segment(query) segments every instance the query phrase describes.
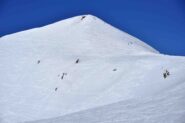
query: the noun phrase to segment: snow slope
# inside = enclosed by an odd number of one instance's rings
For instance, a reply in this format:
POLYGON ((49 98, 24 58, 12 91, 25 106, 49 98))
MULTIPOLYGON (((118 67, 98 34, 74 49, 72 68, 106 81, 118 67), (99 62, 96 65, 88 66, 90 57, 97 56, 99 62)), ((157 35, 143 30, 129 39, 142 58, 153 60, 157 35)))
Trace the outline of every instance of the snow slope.
MULTIPOLYGON (((132 122, 133 118, 129 111, 133 111, 138 117, 147 119, 151 117, 144 117, 140 112, 140 108, 147 115, 160 120, 156 122, 161 122, 165 120, 154 116, 157 113, 169 108, 167 117, 172 115, 172 110, 180 116, 185 115, 184 98, 179 98, 176 100, 166 92, 172 91, 174 95, 178 95, 184 97, 185 70, 185 57, 179 57, 163 55, 151 47, 139 40, 113 27, 94 16, 86 14, 85 18, 78 16, 43 27, 20 32, 0 38, 0 122, 5 123, 14 123, 28 121, 36 121, 42 119, 49 119, 48 122, 53 122, 49 118, 61 117, 59 122, 65 122, 65 116, 78 111, 79 116, 84 115, 80 111, 99 107, 101 108, 90 110, 85 112, 89 112, 96 116, 96 110, 106 115, 105 110, 113 111, 115 118, 117 115, 111 107, 123 105, 118 111, 127 110, 124 115, 130 117, 122 120, 132 122), (162 101, 169 103, 172 102, 174 107, 170 106, 158 108, 159 104, 166 104, 162 101), (167 70, 171 73, 165 79, 163 75, 167 70), (171 91, 176 88, 180 88, 179 90, 171 91), (127 101, 131 101, 129 107, 127 101), (79 59, 78 63, 75 62, 79 59), (156 112, 151 111, 156 110, 156 112)), ((168 122, 173 122, 176 117, 172 117, 167 119, 168 122)), ((92 122, 97 119, 93 117, 88 121, 92 122)), ((72 116, 69 122, 75 122, 72 116)), ((159 113, 161 118, 165 114, 159 113)), ((104 122, 102 117, 99 121, 104 122)), ((81 117, 76 118, 81 120, 81 117)))
POLYGON ((28 123, 184 123, 185 121, 185 116, 184 118, 185 110, 184 111, 185 103, 185 94, 184 96, 185 90, 184 91, 185 85, 185 83, 181 83, 180 85, 176 86, 172 89, 168 90, 164 93, 154 97, 150 98, 135 99, 124 101, 119 102, 112 104, 99 107, 93 109, 89 109, 84 111, 78 112, 71 114, 55 118, 48 119, 35 121, 33 122, 25 122, 28 123))

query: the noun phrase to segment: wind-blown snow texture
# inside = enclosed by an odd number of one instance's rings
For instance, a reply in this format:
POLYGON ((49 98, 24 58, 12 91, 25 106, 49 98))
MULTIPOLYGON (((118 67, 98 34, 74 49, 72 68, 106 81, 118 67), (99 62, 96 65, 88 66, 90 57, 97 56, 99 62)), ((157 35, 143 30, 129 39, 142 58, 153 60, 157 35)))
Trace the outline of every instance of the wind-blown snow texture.
POLYGON ((78 16, 43 27, 17 33, 0 38, 0 123, 13 123, 29 121, 33 123, 99 123, 115 123, 119 122, 136 123, 185 123, 185 107, 185 57, 170 56, 159 54, 159 52, 141 41, 113 27, 99 19, 90 15, 85 15, 85 18, 78 16))

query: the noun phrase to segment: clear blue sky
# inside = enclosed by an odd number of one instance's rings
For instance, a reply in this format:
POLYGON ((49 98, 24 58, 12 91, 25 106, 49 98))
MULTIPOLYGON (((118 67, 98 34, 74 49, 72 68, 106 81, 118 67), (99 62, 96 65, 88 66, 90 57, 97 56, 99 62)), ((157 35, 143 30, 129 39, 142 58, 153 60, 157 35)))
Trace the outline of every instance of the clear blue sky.
POLYGON ((162 53, 176 55, 181 55, 185 56, 185 0, 0 0, 0 36, 19 31, 48 24, 54 22, 70 17, 83 14, 92 14, 102 19, 116 27, 144 41, 161 52, 162 53))

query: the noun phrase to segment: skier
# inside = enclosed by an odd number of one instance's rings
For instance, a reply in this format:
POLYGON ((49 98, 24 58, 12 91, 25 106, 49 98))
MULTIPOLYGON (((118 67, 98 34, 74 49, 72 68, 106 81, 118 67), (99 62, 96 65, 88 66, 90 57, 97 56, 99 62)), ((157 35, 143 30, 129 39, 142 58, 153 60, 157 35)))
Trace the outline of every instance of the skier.
POLYGON ((40 62, 40 60, 38 60, 37 63, 38 65, 40 62))
POLYGON ((79 59, 77 59, 75 63, 77 63, 75 64, 79 63, 79 59))
POLYGON ((55 91, 59 90, 57 89, 59 88, 55 88, 55 91))
POLYGON ((82 16, 81 20, 85 19, 86 16, 82 16))
POLYGON ((64 76, 68 74, 67 73, 63 73, 61 77, 61 79, 64 79, 64 76))

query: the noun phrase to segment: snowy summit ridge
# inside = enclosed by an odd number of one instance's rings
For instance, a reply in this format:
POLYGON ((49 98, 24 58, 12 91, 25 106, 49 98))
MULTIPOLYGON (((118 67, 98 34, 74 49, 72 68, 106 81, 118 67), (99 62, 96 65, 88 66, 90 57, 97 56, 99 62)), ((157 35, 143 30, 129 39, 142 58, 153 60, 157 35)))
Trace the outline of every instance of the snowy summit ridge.
POLYGON ((184 74, 185 70, 185 57, 164 55, 138 39, 126 33, 115 28, 96 17, 91 15, 83 15, 68 19, 42 27, 28 30, 5 36, 0 39, 0 123, 21 123, 25 122, 36 123, 98 123, 102 122, 117 123, 185 123, 185 78, 184 74))
POLYGON ((32 35, 30 41, 33 37, 34 38, 40 39, 44 44, 44 41, 49 40, 53 42, 53 46, 55 43, 58 47, 58 45, 64 50, 70 54, 74 54, 79 55, 83 54, 92 55, 100 55, 104 56, 111 55, 123 55, 136 54, 151 53, 155 53, 159 52, 157 51, 148 45, 136 38, 124 32, 117 29, 106 23, 100 19, 92 15, 81 15, 83 16, 78 16, 45 26, 46 27, 32 29, 28 31, 21 32, 17 34, 12 34, 13 38, 29 39, 31 34, 32 35))

